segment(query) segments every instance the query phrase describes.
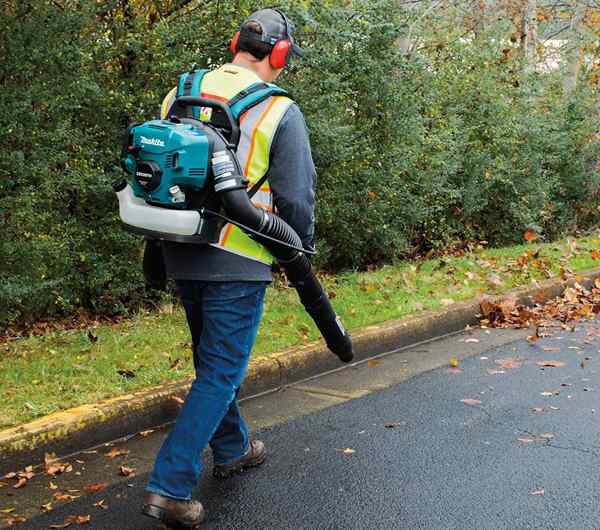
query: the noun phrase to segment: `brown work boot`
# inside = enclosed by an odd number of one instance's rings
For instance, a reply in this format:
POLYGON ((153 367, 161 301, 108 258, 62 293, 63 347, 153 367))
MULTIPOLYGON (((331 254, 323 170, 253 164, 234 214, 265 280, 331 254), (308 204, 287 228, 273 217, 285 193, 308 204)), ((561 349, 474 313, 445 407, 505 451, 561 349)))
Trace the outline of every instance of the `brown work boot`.
POLYGON ((193 500, 186 501, 173 499, 150 492, 145 492, 144 497, 142 511, 143 514, 162 521, 165 525, 183 529, 197 529, 205 518, 205 511, 202 505, 199 501, 193 500))
POLYGON ((246 469, 259 466, 265 461, 266 455, 265 447, 263 442, 258 440, 254 440, 250 442, 247 452, 237 460, 229 464, 219 465, 215 464, 213 470, 213 476, 217 478, 227 478, 231 476, 235 473, 242 472, 246 469))

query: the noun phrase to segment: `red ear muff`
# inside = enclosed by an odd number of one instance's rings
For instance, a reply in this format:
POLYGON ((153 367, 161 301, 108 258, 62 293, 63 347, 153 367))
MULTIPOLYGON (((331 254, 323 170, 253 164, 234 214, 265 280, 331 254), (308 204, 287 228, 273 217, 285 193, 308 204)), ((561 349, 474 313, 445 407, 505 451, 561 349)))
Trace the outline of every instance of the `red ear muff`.
POLYGON ((272 68, 276 69, 280 69, 285 67, 287 62, 288 57, 292 46, 290 40, 279 40, 274 46, 271 52, 270 57, 270 64, 272 68))
POLYGON ((232 54, 236 56, 237 51, 239 38, 240 37, 240 33, 239 31, 234 34, 234 35, 230 42, 229 48, 232 54))

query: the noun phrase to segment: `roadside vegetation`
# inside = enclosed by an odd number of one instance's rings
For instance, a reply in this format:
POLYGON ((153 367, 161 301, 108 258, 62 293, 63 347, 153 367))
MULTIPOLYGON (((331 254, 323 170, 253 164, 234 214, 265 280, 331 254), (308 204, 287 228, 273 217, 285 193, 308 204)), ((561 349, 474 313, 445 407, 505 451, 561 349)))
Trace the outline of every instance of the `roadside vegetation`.
MULTIPOLYGON (((9 427, 55 411, 99 400, 170 381, 180 380, 193 375, 189 333, 181 307, 166 303, 157 311, 141 312, 116 324, 90 324, 81 329, 48 331, 42 335, 10 340, 0 344, 0 393, 3 397, 0 427, 9 427)), ((577 278, 577 272, 600 266, 600 232, 582 237, 541 244, 531 241, 521 245, 491 250, 481 245, 459 249, 440 257, 385 266, 372 271, 347 273, 323 278, 334 304, 350 330, 396 318, 451 306, 458 302, 487 294, 500 294, 518 286, 531 285, 548 278, 577 278)), ((274 288, 268 290, 264 317, 252 357, 256 358, 318 340, 318 332, 301 307, 295 291, 279 281, 274 288)), ((525 238, 534 239, 534 233, 526 232, 525 238)))
MULTIPOLYGON (((356 302, 342 295, 347 271, 366 270, 470 241, 488 240, 490 246, 515 245, 528 227, 550 240, 594 226, 598 215, 598 85, 600 9, 588 1, 562 3, 528 0, 416 0, 296 0, 278 2, 298 24, 298 38, 307 55, 303 61, 292 64, 282 81, 306 113, 318 175, 317 220, 318 268, 340 276, 338 303, 349 307, 356 302), (561 46, 549 45, 558 34, 561 46)), ((184 69, 213 66, 227 60, 226 45, 241 18, 271 1, 161 0, 4 0, 1 9, 4 30, 0 36, 0 78, 3 86, 0 114, 0 330, 35 323, 47 317, 65 317, 83 311, 100 316, 131 315, 147 301, 141 276, 142 240, 122 232, 110 183, 121 174, 118 155, 125 124, 155 117, 160 102, 184 69)))

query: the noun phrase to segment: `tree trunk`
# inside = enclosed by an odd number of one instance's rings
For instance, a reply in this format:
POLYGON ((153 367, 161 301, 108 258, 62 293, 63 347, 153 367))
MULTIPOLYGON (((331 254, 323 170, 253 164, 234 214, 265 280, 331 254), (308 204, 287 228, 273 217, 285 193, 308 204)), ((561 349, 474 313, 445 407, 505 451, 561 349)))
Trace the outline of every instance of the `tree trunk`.
POLYGON ((537 0, 526 0, 525 8, 522 19, 521 38, 521 50, 523 54, 525 63, 525 69, 526 73, 534 73, 537 61, 537 54, 536 50, 537 42, 537 0))
POLYGON ((587 7, 584 0, 574 0, 575 13, 571 21, 569 39, 566 52, 566 63, 565 74, 563 84, 564 90, 566 97, 570 97, 576 90, 578 77, 581 67, 581 44, 582 36, 581 31, 587 7))

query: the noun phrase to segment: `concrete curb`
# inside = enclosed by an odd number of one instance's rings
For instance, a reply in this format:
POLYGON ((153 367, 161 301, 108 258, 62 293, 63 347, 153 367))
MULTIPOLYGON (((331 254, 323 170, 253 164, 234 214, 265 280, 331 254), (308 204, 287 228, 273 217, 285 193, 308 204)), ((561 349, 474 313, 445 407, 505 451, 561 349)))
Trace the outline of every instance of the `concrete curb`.
MULTIPOLYGON (((59 455, 64 455, 147 429, 173 420, 178 412, 181 398, 185 397, 192 380, 188 379, 155 387, 110 399, 93 405, 85 405, 49 415, 17 427, 0 431, 0 474, 5 468, 10 470, 43 460, 44 452, 54 452, 59 455)), ((352 333, 356 361, 461 330, 468 325, 477 325, 480 308, 478 299, 452 305, 444 310, 427 312, 418 316, 405 318, 367 327, 352 333)), ((240 391, 241 398, 277 388, 341 366, 337 358, 326 349, 325 344, 321 341, 274 354, 251 362, 246 379, 240 391)), ((560 295, 567 286, 573 283, 552 279, 533 287, 519 288, 493 298, 498 299, 515 296, 521 304, 532 305, 534 297, 537 301, 548 300, 560 295)), ((600 276, 600 267, 578 275, 581 283, 588 285, 600 276)))

